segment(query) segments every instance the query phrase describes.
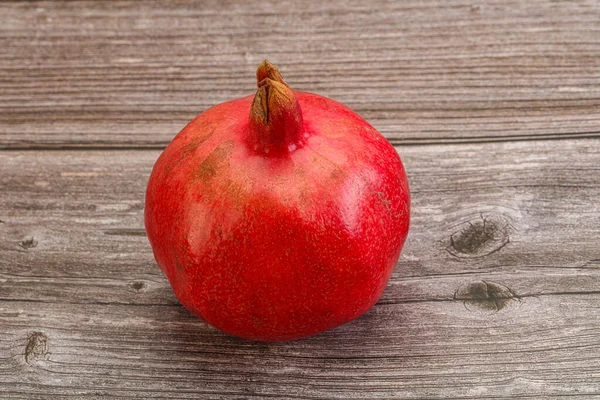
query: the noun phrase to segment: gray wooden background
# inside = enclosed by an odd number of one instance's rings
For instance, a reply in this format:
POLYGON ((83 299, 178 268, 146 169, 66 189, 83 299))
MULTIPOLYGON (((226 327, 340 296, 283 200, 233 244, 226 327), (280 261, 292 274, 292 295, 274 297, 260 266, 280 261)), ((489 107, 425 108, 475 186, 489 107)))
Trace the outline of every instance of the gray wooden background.
POLYGON ((461 399, 600 398, 600 3, 596 1, 336 0, 306 2, 253 0, 251 1, 5 1, 0 3, 0 399, 122 398, 155 399, 388 399, 461 399), (413 196, 412 228, 402 256, 383 298, 370 312, 350 324, 311 338, 290 343, 260 344, 226 336, 195 318, 180 305, 153 259, 143 228, 144 190, 150 170, 161 150, 188 121, 209 106, 255 91, 254 69, 265 57, 276 63, 293 88, 320 93, 353 107, 394 143, 407 168, 413 196))

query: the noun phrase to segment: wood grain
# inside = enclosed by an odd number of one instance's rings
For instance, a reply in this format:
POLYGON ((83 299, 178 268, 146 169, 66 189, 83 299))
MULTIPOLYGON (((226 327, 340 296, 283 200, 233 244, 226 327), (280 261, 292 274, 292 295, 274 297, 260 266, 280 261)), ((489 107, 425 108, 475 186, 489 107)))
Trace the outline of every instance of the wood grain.
POLYGON ((600 3, 596 0, 375 1, 343 0, 296 2, 290 0, 34 1, 0 1, 0 399, 397 399, 600 399, 600 24, 600 3), (224 335, 190 314, 180 305, 155 262, 143 228, 144 190, 150 170, 160 151, 191 118, 212 105, 254 92, 254 69, 266 57, 278 65, 293 88, 318 93, 352 106, 396 145, 408 171, 412 197, 412 226, 404 252, 382 298, 370 312, 350 324, 314 337, 289 343, 269 344, 250 342, 224 335))
POLYGON ((600 395, 600 361, 598 355, 600 329, 597 297, 582 295, 542 296, 523 300, 514 310, 488 315, 469 312, 458 302, 379 305, 357 321, 319 336, 291 343, 263 344, 249 342, 219 334, 179 307, 141 307, 121 305, 80 305, 22 302, 0 302, 0 323, 3 327, 3 339, 0 344, 3 362, 0 366, 0 397, 33 399, 64 398, 223 399, 277 398, 294 399, 376 399, 387 398, 416 399, 451 398, 455 399, 590 398, 600 395))
POLYGON ((600 208, 600 139, 570 140, 397 147, 408 170, 413 198, 412 227, 402 258, 381 301, 368 314, 340 328, 312 338, 285 344, 258 344, 229 337, 204 324, 180 306, 154 261, 143 230, 143 200, 146 181, 158 151, 113 150, 109 151, 0 151, 0 184, 3 189, 0 207, 0 325, 4 333, 0 339, 0 398, 116 397, 121 398, 286 398, 303 399, 428 398, 495 399, 541 397, 591 398, 600 395, 600 208))
POLYGON ((294 88, 326 95, 353 107, 394 143, 412 144, 600 136, 600 7, 597 1, 465 1, 372 1, 344 0, 300 2, 285 0, 215 1, 13 1, 0 3, 0 148, 142 147, 161 148, 195 115, 215 104, 254 92, 254 70, 263 57, 277 63, 294 88))

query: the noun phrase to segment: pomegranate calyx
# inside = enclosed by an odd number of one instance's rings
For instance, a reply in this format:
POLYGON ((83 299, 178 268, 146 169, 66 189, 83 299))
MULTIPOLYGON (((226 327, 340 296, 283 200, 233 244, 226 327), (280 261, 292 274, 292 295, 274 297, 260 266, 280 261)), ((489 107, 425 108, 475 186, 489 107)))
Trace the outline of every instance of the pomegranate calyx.
POLYGON ((303 144, 304 134, 302 113, 294 91, 284 81, 278 69, 266 59, 258 68, 256 73, 258 89, 251 106, 250 115, 250 125, 248 142, 252 150, 260 154, 282 155, 292 152, 303 144))
POLYGON ((258 87, 260 88, 262 82, 267 78, 284 84, 288 86, 286 82, 283 79, 278 68, 267 60, 265 60, 258 66, 256 74, 258 87))

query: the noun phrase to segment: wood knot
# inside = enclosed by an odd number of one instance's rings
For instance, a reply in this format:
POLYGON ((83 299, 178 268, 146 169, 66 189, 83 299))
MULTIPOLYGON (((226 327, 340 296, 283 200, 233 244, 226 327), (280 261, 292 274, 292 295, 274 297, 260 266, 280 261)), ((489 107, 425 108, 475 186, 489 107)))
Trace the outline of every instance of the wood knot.
POLYGON ((507 306, 510 302, 518 297, 507 287, 497 283, 486 281, 478 281, 459 287, 455 293, 454 299, 463 301, 466 308, 470 310, 478 309, 484 311, 498 312, 507 306))
POLYGON ((25 236, 27 237, 23 238, 20 244, 21 247, 25 249, 33 248, 37 246, 38 244, 38 242, 36 238, 32 236, 25 236))
POLYGON ((144 282, 138 281, 136 282, 134 282, 129 285, 133 290, 137 292, 141 291, 146 288, 146 284, 144 282))
POLYGON ((494 214, 484 215, 482 214, 477 217, 463 223, 459 226, 457 230, 450 235, 450 242, 447 247, 447 251, 454 256, 460 258, 473 258, 486 256, 499 250, 505 246, 510 240, 509 234, 510 226, 509 222, 500 214, 494 214))
POLYGON ((43 359, 47 355, 48 351, 48 340, 47 336, 43 333, 39 332, 34 332, 28 336, 27 344, 26 344, 24 356, 26 363, 31 364, 34 360, 39 359, 43 359))

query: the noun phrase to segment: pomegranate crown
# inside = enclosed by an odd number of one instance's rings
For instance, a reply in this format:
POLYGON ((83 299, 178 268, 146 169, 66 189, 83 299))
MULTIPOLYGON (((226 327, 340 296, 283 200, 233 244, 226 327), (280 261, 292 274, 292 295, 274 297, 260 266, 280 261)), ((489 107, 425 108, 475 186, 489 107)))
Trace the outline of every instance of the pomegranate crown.
POLYGON ((250 109, 250 128, 249 143, 253 150, 264 155, 271 154, 289 154, 303 145, 304 133, 301 109, 294 92, 284 80, 277 67, 265 59, 258 67, 256 74, 258 88, 250 109))

